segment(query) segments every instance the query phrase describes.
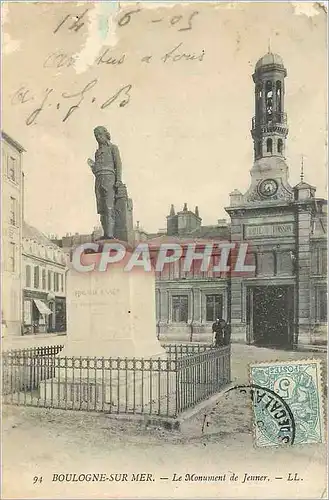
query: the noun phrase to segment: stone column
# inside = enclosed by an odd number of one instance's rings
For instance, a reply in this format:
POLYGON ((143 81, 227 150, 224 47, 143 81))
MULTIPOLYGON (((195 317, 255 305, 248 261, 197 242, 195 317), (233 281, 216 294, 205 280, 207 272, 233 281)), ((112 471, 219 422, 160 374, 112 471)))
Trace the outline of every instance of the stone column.
POLYGON ((298 344, 310 344, 310 329, 311 303, 310 299, 311 295, 310 282, 311 263, 310 244, 311 222, 311 214, 310 207, 305 207, 299 206, 297 216, 297 267, 296 271, 297 277, 297 291, 298 295, 297 300, 298 306, 297 311, 298 333, 298 344))
POLYGON ((262 83, 262 119, 265 119, 266 115, 266 83, 265 79, 262 83))
POLYGON ((160 288, 159 291, 159 319, 158 326, 159 334, 166 333, 167 333, 167 329, 169 320, 169 308, 168 291, 164 288, 160 288))
POLYGON ((190 289, 188 291, 188 321, 187 325, 189 332, 189 341, 192 341, 193 324, 194 312, 195 308, 193 291, 194 290, 190 289))
MULTIPOLYGON (((242 286, 243 278, 238 276, 234 276, 234 270, 231 269, 230 274, 231 315, 231 321, 232 341, 241 342, 246 342, 246 324, 242 317, 242 286)), ((239 245, 243 239, 243 219, 232 214, 231 223, 231 242, 239 245)))
POLYGON ((159 288, 156 288, 156 324, 157 338, 159 338, 159 333, 160 333, 159 329, 160 317, 160 292, 159 288))
MULTIPOLYGON (((275 115, 275 121, 277 118, 277 111, 278 113, 277 107, 276 90, 276 79, 273 79, 272 82, 272 105, 273 115, 275 115)), ((273 153, 274 151, 274 142, 273 144, 273 153)))
POLYGON ((193 308, 192 325, 192 341, 193 339, 193 333, 199 333, 201 330, 201 289, 199 288, 193 288, 192 291, 193 308))

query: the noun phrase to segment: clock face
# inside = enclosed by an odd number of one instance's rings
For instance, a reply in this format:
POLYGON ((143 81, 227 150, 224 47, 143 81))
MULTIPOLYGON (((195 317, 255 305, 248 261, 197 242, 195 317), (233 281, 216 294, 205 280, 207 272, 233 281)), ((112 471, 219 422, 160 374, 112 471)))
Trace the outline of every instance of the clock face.
POLYGON ((259 189, 258 187, 259 193, 263 196, 268 196, 266 197, 272 196, 277 192, 278 186, 277 182, 273 179, 264 179, 259 185, 259 189))

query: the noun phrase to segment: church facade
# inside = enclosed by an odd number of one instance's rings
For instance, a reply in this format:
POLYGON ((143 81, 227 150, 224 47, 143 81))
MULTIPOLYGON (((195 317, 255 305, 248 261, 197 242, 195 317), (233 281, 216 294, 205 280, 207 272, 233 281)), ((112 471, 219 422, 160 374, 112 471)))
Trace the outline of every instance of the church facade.
POLYGON ((164 273, 158 274, 156 292, 158 337, 163 340, 208 341, 211 337, 211 325, 216 317, 222 317, 231 323, 233 341, 262 346, 273 346, 285 348, 327 343, 327 201, 316 196, 316 188, 305 181, 303 171, 299 183, 292 187, 289 182, 289 169, 285 159, 285 147, 288 134, 287 117, 285 110, 285 80, 287 72, 281 57, 269 52, 257 62, 253 76, 255 87, 255 115, 252 120, 251 134, 254 145, 254 162, 250 172, 251 176, 250 186, 245 194, 236 189, 230 195, 230 205, 225 209, 230 218, 230 225, 220 220, 216 226, 202 226, 198 208, 193 212, 188 210, 186 205, 177 215, 172 207, 168 217, 166 234, 143 236, 142 231, 137 231, 138 240, 147 239, 154 245, 168 240, 183 243, 192 240, 198 245, 205 239, 229 241, 236 244, 247 243, 255 271, 247 276, 239 276, 232 274, 218 276, 210 270, 204 273, 192 269, 189 273, 183 273, 179 262, 175 262, 164 273))

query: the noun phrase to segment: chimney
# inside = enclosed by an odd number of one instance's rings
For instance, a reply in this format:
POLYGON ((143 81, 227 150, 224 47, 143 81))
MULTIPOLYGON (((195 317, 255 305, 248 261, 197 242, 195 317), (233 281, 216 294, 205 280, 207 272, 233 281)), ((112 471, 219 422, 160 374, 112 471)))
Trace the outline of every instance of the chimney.
POLYGON ((241 192, 238 190, 236 189, 232 191, 229 196, 230 196, 230 206, 237 206, 241 203, 243 202, 243 196, 241 192))
POLYGON ((199 210, 197 205, 195 208, 195 214, 198 218, 199 216, 199 210))
POLYGON ((184 203, 183 211, 185 212, 188 211, 187 203, 184 203))
POLYGON ((167 219, 167 235, 172 236, 172 235, 176 235, 178 230, 178 217, 175 213, 175 209, 173 204, 171 204, 170 212, 168 216, 166 217, 167 219))

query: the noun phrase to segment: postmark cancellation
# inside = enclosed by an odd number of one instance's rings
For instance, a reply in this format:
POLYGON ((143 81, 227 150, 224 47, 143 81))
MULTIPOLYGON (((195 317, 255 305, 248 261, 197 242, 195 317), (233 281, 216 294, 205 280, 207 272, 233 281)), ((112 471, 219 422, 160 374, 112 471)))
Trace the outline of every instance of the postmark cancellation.
POLYGON ((316 359, 307 359, 281 362, 277 361, 257 363, 250 363, 249 368, 250 384, 253 389, 253 399, 254 435, 255 445, 259 447, 270 446, 278 446, 284 444, 296 444, 301 445, 306 444, 321 443, 325 442, 325 430, 322 368, 321 361, 316 359))

